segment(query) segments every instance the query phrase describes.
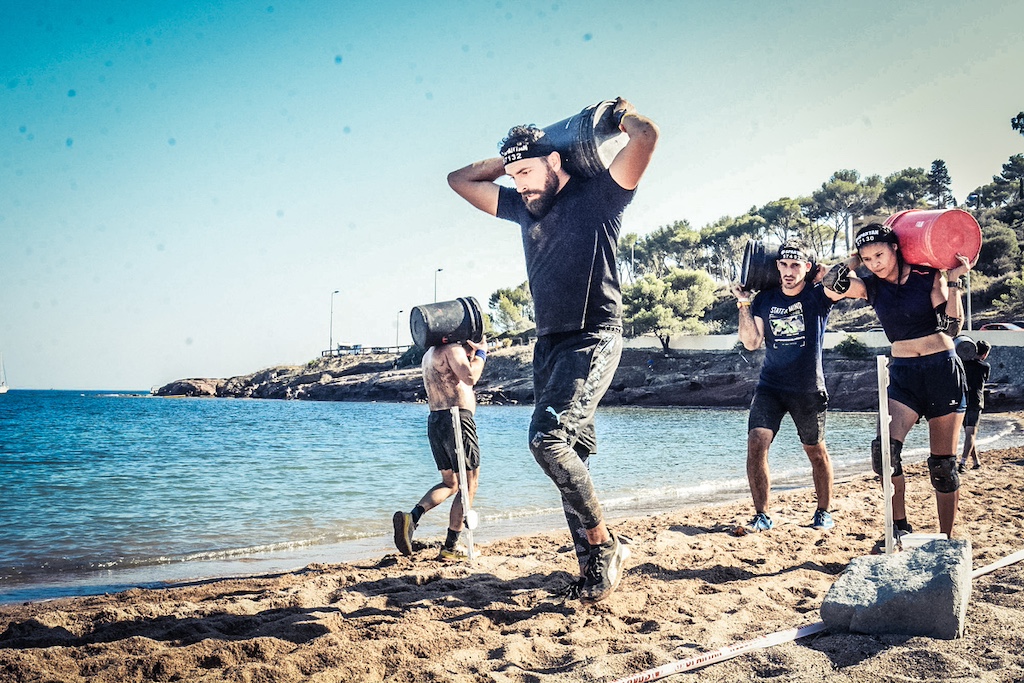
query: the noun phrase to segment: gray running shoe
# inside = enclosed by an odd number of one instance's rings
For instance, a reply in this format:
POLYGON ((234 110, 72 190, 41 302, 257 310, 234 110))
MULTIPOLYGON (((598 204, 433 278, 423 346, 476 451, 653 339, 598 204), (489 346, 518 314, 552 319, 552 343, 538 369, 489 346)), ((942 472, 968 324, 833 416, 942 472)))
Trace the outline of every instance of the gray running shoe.
POLYGON ((606 599, 616 589, 620 582, 624 571, 624 565, 630 554, 629 548, 618 539, 615 535, 611 535, 611 540, 607 543, 600 545, 592 546, 590 556, 584 572, 583 580, 580 590, 580 599, 589 602, 596 602, 606 599))
POLYGON ((394 539, 397 549, 403 554, 409 556, 413 554, 412 543, 412 538, 415 527, 410 513, 398 511, 394 513, 393 519, 394 531, 394 539))
POLYGON ((834 522, 831 515, 828 511, 819 508, 815 511, 811 526, 816 529, 823 530, 834 528, 834 522))
POLYGON ((763 512, 758 512, 748 524, 744 527, 747 534, 748 533, 758 533, 771 530, 774 525, 774 523, 770 516, 763 512))

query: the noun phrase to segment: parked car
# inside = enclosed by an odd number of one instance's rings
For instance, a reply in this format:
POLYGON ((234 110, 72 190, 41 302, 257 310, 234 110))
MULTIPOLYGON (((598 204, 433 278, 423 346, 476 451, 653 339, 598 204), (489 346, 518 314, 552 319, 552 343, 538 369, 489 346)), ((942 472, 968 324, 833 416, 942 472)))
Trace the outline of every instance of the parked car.
POLYGON ((995 330, 1008 331, 1020 331, 1024 332, 1024 326, 1019 325, 1011 322, 997 322, 993 323, 987 323, 982 325, 978 330, 987 331, 995 330))

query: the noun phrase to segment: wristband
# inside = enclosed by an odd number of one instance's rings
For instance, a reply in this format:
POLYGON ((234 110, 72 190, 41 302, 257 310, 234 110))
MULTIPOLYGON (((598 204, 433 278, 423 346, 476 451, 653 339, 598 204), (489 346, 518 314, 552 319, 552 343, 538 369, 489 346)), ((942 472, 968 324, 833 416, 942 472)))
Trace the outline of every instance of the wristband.
POLYGON ((947 282, 947 286, 949 287, 963 290, 966 289, 966 283, 964 278, 959 278, 955 280, 951 280, 947 282))
POLYGON ((749 299, 739 299, 741 300, 737 300, 737 304, 738 308, 748 307, 752 304, 751 303, 749 299))
POLYGON ((481 349, 477 349, 474 355, 482 360, 486 360, 486 358, 487 354, 485 350, 481 349))

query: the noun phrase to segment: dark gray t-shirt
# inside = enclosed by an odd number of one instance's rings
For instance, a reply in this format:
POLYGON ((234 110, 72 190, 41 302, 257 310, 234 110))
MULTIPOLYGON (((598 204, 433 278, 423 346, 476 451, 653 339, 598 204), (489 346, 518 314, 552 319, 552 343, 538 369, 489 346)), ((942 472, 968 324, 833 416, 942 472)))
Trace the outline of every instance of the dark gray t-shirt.
POLYGON ((822 363, 822 347, 824 333, 834 302, 826 296, 822 284, 806 284, 800 293, 793 297, 787 296, 781 288, 764 289, 753 300, 751 313, 763 320, 766 354, 758 384, 782 392, 808 392, 825 391, 822 363))
POLYGON ((579 330, 604 325, 621 325, 621 294, 616 263, 616 249, 623 211, 635 195, 635 190, 627 190, 618 185, 607 170, 592 178, 572 177, 557 195, 554 204, 547 214, 539 219, 532 217, 515 188, 499 187, 497 217, 520 224, 528 275, 536 316, 538 336, 579 330))

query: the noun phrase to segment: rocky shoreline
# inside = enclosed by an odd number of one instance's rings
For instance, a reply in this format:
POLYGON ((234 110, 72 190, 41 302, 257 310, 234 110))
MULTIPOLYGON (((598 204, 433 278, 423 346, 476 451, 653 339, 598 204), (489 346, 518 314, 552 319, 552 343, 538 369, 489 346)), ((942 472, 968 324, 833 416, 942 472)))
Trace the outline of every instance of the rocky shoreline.
MULTIPOLYGON (((393 355, 363 355, 316 359, 303 366, 274 366, 251 374, 223 379, 199 378, 177 380, 152 391, 153 395, 337 401, 426 402, 419 366, 395 368, 393 355)), ((657 349, 626 349, 603 405, 730 407, 748 407, 758 376, 765 351, 681 351, 666 355, 657 349)), ((532 348, 517 346, 492 352, 476 391, 480 405, 532 404, 533 400, 532 373, 532 348)), ((877 409, 876 361, 873 354, 866 358, 848 358, 828 350, 823 361, 831 409, 853 411, 877 409)), ((1001 411, 1024 408, 1020 369, 1024 364, 1024 348, 1001 348, 999 356, 991 358, 993 369, 987 389, 986 410, 1001 411)))

